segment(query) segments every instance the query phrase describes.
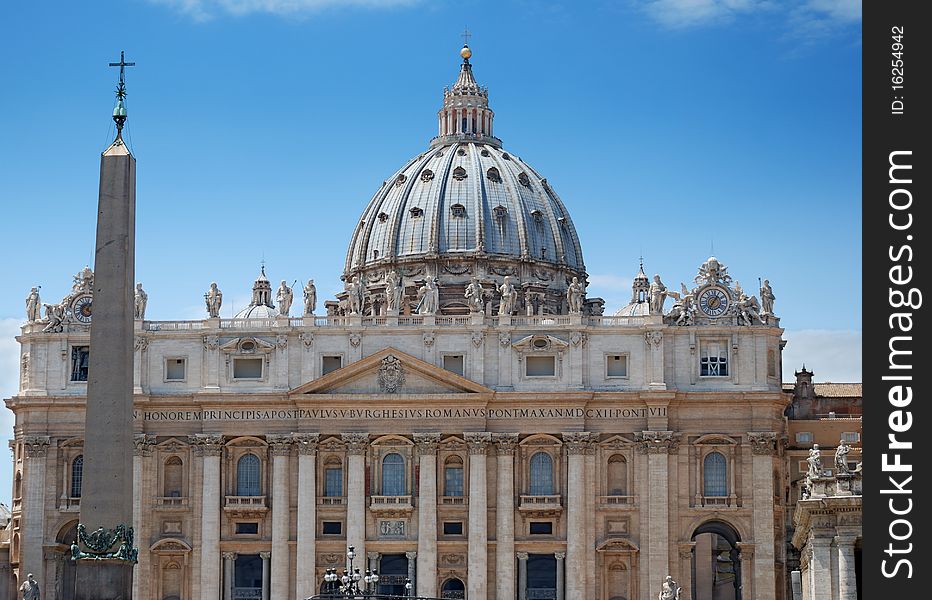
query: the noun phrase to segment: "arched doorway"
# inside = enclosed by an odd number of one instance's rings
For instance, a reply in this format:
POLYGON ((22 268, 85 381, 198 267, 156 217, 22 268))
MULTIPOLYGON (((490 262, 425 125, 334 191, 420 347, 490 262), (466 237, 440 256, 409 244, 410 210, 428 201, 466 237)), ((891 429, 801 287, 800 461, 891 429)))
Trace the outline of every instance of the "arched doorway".
POLYGON ((404 597, 406 594, 405 584, 408 579, 408 557, 404 554, 385 554, 380 557, 378 573, 379 574, 378 591, 380 594, 404 597))
POLYGON ((441 598, 446 599, 465 599, 465 586, 462 580, 455 578, 451 578, 444 582, 441 589, 441 598))
POLYGON ((68 549, 63 551, 63 559, 59 561, 60 575, 56 582, 56 586, 57 595, 60 600, 72 600, 74 596, 75 584, 75 567, 74 563, 70 558, 70 547, 77 539, 77 528, 78 522, 76 521, 68 524, 61 529, 57 537, 56 541, 68 549))
POLYGON ((720 521, 710 521, 698 526, 691 538, 695 541, 692 562, 692 600, 742 600, 740 554, 738 546, 741 537, 732 526, 720 521))

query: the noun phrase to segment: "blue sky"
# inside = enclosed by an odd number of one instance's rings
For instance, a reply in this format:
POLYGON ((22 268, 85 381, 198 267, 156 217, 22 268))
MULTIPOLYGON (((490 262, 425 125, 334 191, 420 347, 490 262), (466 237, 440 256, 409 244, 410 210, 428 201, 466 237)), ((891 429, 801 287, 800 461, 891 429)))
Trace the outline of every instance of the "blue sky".
MULTIPOLYGON (((7 3, 2 10, 0 122, 0 233, 10 251, 0 306, 0 397, 15 394, 18 364, 17 334, 28 287, 41 284, 44 301, 58 300, 69 290, 71 276, 91 260, 94 242, 99 154, 113 136, 111 112, 117 71, 106 66, 123 51, 139 65, 128 70, 128 137, 138 160, 136 277, 146 285, 151 319, 201 318, 203 290, 214 280, 224 292, 224 311, 245 306, 262 258, 273 281, 315 278, 321 297, 335 293, 352 227, 375 189, 434 135, 443 88, 456 78, 463 26, 470 27, 475 77, 489 88, 497 132, 507 150, 530 163, 552 184, 574 216, 590 277, 589 295, 604 297, 610 313, 627 301, 640 254, 650 275, 659 272, 669 287, 689 280, 712 249, 745 288, 755 289, 758 276, 770 279, 786 335, 785 380, 804 360, 819 380, 860 381, 861 255, 861 2, 848 0, 671 0, 604 2, 356 0, 130 0, 87 3, 7 3)), ((12 436, 10 412, 4 410, 1 426, 12 436)))

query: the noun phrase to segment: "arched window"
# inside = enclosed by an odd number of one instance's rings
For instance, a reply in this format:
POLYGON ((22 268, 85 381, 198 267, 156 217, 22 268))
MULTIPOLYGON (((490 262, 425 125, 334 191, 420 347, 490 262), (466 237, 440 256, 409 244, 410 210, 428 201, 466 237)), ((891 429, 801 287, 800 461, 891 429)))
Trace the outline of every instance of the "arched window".
POLYGON ((237 464, 237 496, 260 496, 260 460, 255 454, 246 454, 240 458, 237 464))
POLYGON ((80 498, 81 496, 83 479, 83 455, 78 455, 73 461, 71 465, 71 482, 70 497, 75 498, 80 498))
POLYGON ((465 587, 463 581, 457 578, 451 578, 444 582, 441 593, 441 598, 460 599, 465 598, 465 587))
POLYGON ((607 484, 608 482, 608 495, 613 496, 627 496, 627 465, 625 456, 617 454, 610 457, 608 463, 607 484))
POLYGON ((182 497, 183 473, 183 463, 181 459, 175 455, 166 459, 164 470, 163 496, 168 497, 182 497))
POLYGON ((724 455, 718 452, 712 452, 705 456, 703 463, 704 495, 711 497, 722 497, 727 496, 727 474, 726 459, 724 455))
POLYGON ((550 455, 545 452, 538 452, 531 457, 530 464, 530 495, 554 495, 553 474, 553 461, 550 455))
POLYGON ((451 456, 446 462, 444 469, 444 496, 451 497, 460 497, 464 496, 464 477, 463 462, 461 458, 457 456, 451 456))
POLYGON ((22 496, 22 476, 21 472, 17 472, 15 477, 14 488, 14 492, 13 497, 19 500, 22 496))
POLYGON ((405 495, 405 475, 404 470, 405 466, 403 457, 397 453, 390 453, 385 455, 382 461, 381 486, 381 493, 385 496, 401 496, 405 495))

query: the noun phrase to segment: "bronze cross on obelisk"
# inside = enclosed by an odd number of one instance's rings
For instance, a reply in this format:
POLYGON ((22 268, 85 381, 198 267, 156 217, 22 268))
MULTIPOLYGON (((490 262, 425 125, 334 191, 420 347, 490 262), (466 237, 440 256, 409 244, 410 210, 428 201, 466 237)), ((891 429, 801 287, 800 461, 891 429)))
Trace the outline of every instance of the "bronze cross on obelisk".
POLYGON ((125 52, 121 50, 121 58, 119 63, 110 62, 109 66, 113 67, 120 66, 119 83, 117 93, 120 98, 125 97, 125 67, 130 66, 135 66, 135 62, 125 63, 125 52))

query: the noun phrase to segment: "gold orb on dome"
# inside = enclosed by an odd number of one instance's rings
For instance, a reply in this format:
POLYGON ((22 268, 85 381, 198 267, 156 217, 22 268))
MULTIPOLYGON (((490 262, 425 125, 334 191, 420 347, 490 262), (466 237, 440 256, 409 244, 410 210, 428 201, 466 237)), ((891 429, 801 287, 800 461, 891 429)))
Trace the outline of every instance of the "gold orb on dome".
POLYGON ((465 59, 469 59, 472 55, 472 52, 468 45, 464 45, 460 52, 461 56, 465 59))

